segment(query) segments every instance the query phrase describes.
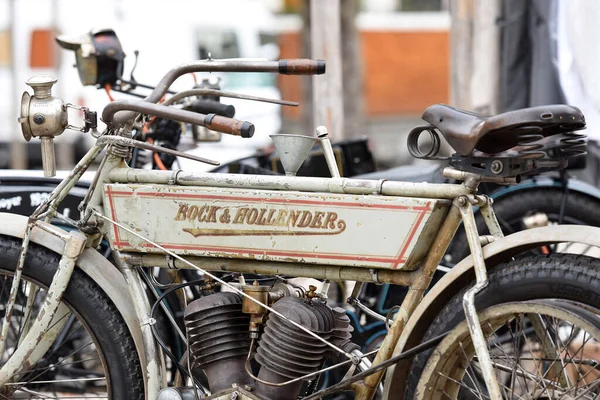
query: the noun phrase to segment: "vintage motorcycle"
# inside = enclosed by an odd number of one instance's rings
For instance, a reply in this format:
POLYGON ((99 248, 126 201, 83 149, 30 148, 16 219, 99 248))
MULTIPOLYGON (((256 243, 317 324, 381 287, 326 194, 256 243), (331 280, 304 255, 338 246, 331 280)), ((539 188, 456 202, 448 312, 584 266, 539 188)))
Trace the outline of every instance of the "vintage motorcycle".
POLYGON ((352 390, 358 399, 372 399, 383 378, 383 398, 596 398, 600 393, 597 355, 600 262, 593 257, 556 254, 512 258, 531 249, 567 242, 600 247, 600 230, 587 226, 544 226, 504 236, 488 197, 476 193, 480 182, 516 183, 522 175, 563 168, 569 158, 586 150, 579 131, 586 126, 580 110, 564 105, 537 107, 486 118, 443 105, 429 107, 422 116, 429 124, 413 129, 409 141, 428 131, 436 144, 442 134, 456 151, 443 175, 462 183, 450 184, 409 183, 340 178, 325 127, 318 127, 316 136, 272 135, 287 176, 216 174, 198 172, 142 170, 127 166, 132 148, 141 148, 215 164, 212 160, 137 141, 131 135, 152 116, 199 125, 228 134, 249 138, 255 130, 251 123, 212 114, 206 115, 157 104, 174 80, 187 72, 216 71, 315 74, 325 73, 324 61, 286 60, 267 62, 240 60, 206 60, 185 64, 171 70, 145 100, 120 100, 107 105, 101 114, 107 130, 98 133, 95 113, 51 96, 52 78, 38 76, 27 81, 35 93, 23 93, 20 120, 25 138, 40 137, 45 171, 50 177, 54 172, 53 138, 69 126, 67 110, 75 107, 85 114, 85 126, 78 128, 97 137, 96 144, 30 217, 1 213, 0 239, 1 279, 0 396, 61 397, 66 392, 121 399, 149 398, 170 399, 316 399, 341 390, 352 390), (364 283, 390 283, 410 287, 397 312, 388 318, 389 330, 378 350, 363 354, 354 343, 346 311, 326 303, 329 281, 356 281, 352 302, 364 283), (176 331, 187 345, 187 355, 177 360, 161 341, 156 313, 166 295, 180 289, 185 306, 185 329, 176 331), (168 287, 151 305, 145 292, 156 287, 142 267, 198 270, 202 279, 168 287), (82 216, 76 221, 57 212, 57 207, 104 148, 99 167, 79 208, 82 216), (442 258, 462 221, 471 253, 425 293, 442 258), (298 177, 295 172, 315 143, 321 143, 332 178, 298 177), (319 376, 332 369, 344 369, 342 381, 319 390, 319 376), (472 206, 479 206, 491 235, 479 235, 472 206), (305 287, 289 282, 289 276, 319 279, 323 285, 305 287), (71 367, 69 378, 43 379, 59 365, 71 367), (114 265, 95 250, 106 239, 113 250, 114 265), (177 365, 175 387, 165 387, 167 365, 177 365), (512 151, 528 137, 537 152, 512 151), (546 137, 561 138, 551 149, 537 141, 546 137), (271 282, 245 280, 253 274, 274 277, 271 282), (71 228, 66 231, 48 223, 56 217, 71 228))

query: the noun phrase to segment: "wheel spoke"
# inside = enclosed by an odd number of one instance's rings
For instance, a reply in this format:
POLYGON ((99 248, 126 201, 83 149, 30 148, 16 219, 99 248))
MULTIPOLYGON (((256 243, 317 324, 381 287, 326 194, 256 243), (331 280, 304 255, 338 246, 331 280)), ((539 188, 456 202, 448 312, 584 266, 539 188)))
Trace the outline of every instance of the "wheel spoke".
POLYGON ((473 378, 473 374, 474 372, 468 356, 467 355, 464 349, 462 341, 458 344, 461 349, 461 351, 465 358, 465 362, 469 363, 465 371, 467 374, 469 378, 475 387, 476 390, 477 388, 478 397, 483 400, 483 398, 480 393, 481 393, 481 388, 477 382, 477 380, 473 378))
MULTIPOLYGON (((48 331, 62 327, 57 339, 37 364, 15 376, 12 382, 6 383, 5 388, 8 392, 0 392, 0 399, 10 398, 19 393, 28 398, 107 398, 108 389, 104 362, 93 345, 94 343, 86 328, 73 312, 67 312, 52 322, 48 331)), ((9 323, 9 332, 4 353, 0 355, 2 361, 8 359, 27 334, 29 326, 36 318, 46 294, 46 290, 24 278, 20 283, 13 314, 9 323)), ((2 272, 0 279, 0 315, 3 319, 8 293, 6 288, 11 286, 11 275, 2 272)))
MULTIPOLYGON (((551 302, 534 301, 500 304, 480 312, 491 361, 503 398, 518 400, 547 399, 555 400, 594 399, 598 397, 600 384, 600 360, 595 359, 596 349, 600 342, 600 329, 595 328, 596 320, 586 313, 573 313, 571 305, 555 300, 551 302), (595 340, 591 351, 585 346, 595 340)), ((489 397, 479 371, 479 361, 473 350, 473 344, 467 325, 464 321, 456 327, 438 346, 429 362, 437 363, 427 366, 419 381, 420 389, 417 393, 422 393, 425 400, 441 396, 460 399, 466 396, 483 400, 489 397)))

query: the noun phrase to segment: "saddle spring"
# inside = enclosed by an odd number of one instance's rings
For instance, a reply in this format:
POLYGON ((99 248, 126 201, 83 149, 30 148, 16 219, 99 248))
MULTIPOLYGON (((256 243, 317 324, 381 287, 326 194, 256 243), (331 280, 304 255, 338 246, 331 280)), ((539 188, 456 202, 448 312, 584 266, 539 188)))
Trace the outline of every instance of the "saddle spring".
POLYGON ((545 138, 539 133, 543 128, 533 126, 519 128, 522 132, 518 133, 517 140, 517 147, 520 147, 517 151, 519 155, 525 158, 543 158, 546 156, 546 152, 542 150, 545 146, 539 141, 545 138))
POLYGON ((441 140, 438 132, 433 125, 425 125, 421 126, 417 126, 411 130, 408 136, 407 143, 408 151, 413 157, 421 159, 446 159, 445 157, 441 158, 437 156, 440 150, 441 140), (427 131, 431 140, 431 147, 425 152, 421 151, 419 144, 420 135, 425 131, 427 131))
POLYGON ((568 131, 562 135, 563 137, 560 141, 560 149, 561 153, 568 157, 583 155, 587 154, 587 145, 586 134, 580 133, 581 132, 576 130, 581 127, 577 126, 573 126, 569 124, 564 124, 560 126, 560 128, 568 131))

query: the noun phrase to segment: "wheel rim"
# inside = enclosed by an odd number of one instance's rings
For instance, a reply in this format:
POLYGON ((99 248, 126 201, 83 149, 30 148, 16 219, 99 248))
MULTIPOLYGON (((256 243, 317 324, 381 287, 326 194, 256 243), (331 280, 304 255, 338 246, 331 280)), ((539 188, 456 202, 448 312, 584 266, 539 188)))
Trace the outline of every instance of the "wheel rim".
MULTIPOLYGON (((547 222, 545 225, 559 225, 557 221, 561 220, 560 225, 589 225, 588 223, 582 220, 566 214, 560 218, 560 214, 533 210, 526 215, 506 221, 500 221, 505 234, 508 234, 532 228, 525 223, 526 218, 537 215, 543 216, 547 222)), ((544 246, 539 249, 531 250, 528 254, 540 254, 563 253, 578 254, 596 257, 600 256, 600 249, 596 247, 579 243, 565 242, 544 246)))
MULTIPOLYGON (((63 325, 57 338, 50 348, 39 361, 27 370, 13 377, 12 381, 0 389, 0 399, 17 398, 109 398, 110 384, 108 370, 97 340, 81 316, 67 303, 63 302, 66 312, 52 322, 49 330, 63 325)), ((12 317, 5 349, 0 358, 0 366, 3 366, 18 346, 19 340, 22 340, 31 321, 35 320, 46 293, 44 285, 26 276, 22 276, 19 290, 12 317)), ((13 276, 12 272, 0 270, 0 318, 4 320, 4 312, 13 276)))
MULTIPOLYGON (((561 301, 533 301, 535 302, 508 303, 488 308, 479 315, 500 389, 505 399, 596 399, 600 394, 600 370, 597 365, 600 360, 600 331, 597 326, 596 316, 582 309, 575 311, 573 307, 564 307, 569 303, 561 301), (531 321, 536 321, 538 316, 547 329, 536 329, 531 321), (545 335, 544 341, 539 337, 545 335)), ((477 361, 466 323, 463 322, 450 332, 432 353, 419 380, 416 399, 488 399, 487 391, 480 377, 477 361)))

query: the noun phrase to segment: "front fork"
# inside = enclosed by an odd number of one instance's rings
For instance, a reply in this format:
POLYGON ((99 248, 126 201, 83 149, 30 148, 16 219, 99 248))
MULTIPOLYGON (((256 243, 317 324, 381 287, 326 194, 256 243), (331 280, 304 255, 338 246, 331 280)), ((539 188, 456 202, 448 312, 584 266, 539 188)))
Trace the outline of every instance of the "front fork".
MULTIPOLYGON (((34 227, 36 227, 61 238, 66 243, 56 272, 37 317, 32 323, 25 336, 20 342, 17 348, 0 370, 0 387, 6 384, 16 375, 28 369, 38 361, 52 345, 67 318, 64 318, 68 311, 65 306, 60 303, 71 276, 77 259, 84 249, 87 238, 83 233, 72 231, 67 233, 48 224, 33 220, 30 220, 26 228, 14 276, 12 282, 9 298, 5 310, 5 315, 0 332, 0 356, 4 352, 8 336, 8 332, 17 297, 31 235, 34 227), (55 324, 49 329, 52 322, 55 324)), ((28 314, 32 311, 27 307, 24 314, 28 314)), ((35 295, 36 291, 32 288, 30 295, 35 295)), ((26 306, 33 306, 29 300, 26 306)))

